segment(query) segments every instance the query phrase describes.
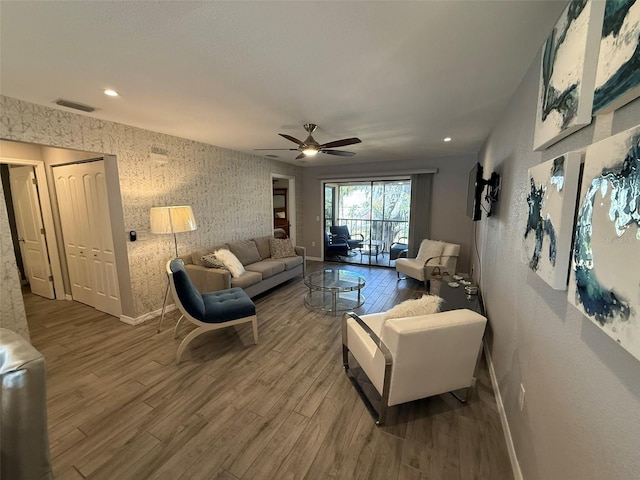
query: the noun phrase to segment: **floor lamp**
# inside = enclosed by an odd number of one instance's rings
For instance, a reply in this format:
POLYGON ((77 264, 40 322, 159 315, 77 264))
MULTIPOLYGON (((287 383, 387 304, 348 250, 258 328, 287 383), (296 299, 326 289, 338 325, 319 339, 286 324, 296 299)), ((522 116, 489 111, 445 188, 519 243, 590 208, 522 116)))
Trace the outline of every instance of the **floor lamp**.
MULTIPOLYGON (((177 240, 176 233, 186 232, 195 230, 197 227, 191 206, 167 206, 165 207, 153 207, 150 211, 150 231, 154 234, 173 234, 175 251, 175 258, 178 258, 177 240)), ((159 333, 163 321, 169 290, 169 283, 168 281, 163 302, 162 313, 159 322, 157 332, 159 333)))

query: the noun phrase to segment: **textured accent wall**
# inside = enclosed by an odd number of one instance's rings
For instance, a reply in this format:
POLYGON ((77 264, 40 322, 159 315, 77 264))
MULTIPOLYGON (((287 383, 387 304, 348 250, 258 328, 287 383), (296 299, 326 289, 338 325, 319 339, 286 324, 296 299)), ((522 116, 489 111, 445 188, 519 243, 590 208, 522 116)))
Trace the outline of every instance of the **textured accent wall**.
POLYGON ((523 241, 528 211, 526 197, 529 190, 527 169, 543 162, 625 130, 640 123, 640 99, 615 112, 613 120, 607 116, 595 118, 593 123, 542 152, 533 152, 534 125, 540 60, 538 55, 511 101, 503 117, 491 134, 479 155, 487 173, 496 170, 502 175, 501 196, 495 216, 480 222, 482 267, 481 284, 489 319, 489 331, 485 340, 492 359, 523 477, 528 480, 575 479, 601 479, 636 480, 640 471, 640 363, 567 302, 567 292, 553 290, 537 275, 528 268, 523 241), (521 382, 526 390, 524 409, 520 411, 517 399, 521 382))
POLYGON ((30 339, 27 324, 19 277, 10 230, 2 184, 0 184, 0 283, 2 290, 0 294, 0 327, 11 330, 21 335, 28 340, 30 339))
MULTIPOLYGON (((33 104, 0 95, 0 138, 4 139, 116 155, 124 215, 124 231, 115 233, 125 235, 130 229, 139 232, 139 241, 127 243, 135 317, 161 308, 166 282, 163 265, 173 254, 173 237, 149 234, 149 209, 153 206, 188 204, 192 206, 199 227, 196 231, 178 235, 179 252, 183 254, 195 249, 231 240, 270 234, 272 218, 271 206, 272 190, 271 173, 296 176, 298 213, 302 211, 300 167, 172 136, 33 104), (151 147, 166 151, 169 163, 158 163, 150 159, 151 147)), ((298 229, 298 239, 303 233, 298 229)))

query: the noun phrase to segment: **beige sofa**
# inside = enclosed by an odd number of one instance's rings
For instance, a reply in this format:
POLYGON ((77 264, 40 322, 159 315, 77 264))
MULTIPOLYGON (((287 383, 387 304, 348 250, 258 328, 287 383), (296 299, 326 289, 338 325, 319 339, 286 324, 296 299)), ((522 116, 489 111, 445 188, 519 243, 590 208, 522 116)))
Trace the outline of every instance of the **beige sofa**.
POLYGON ((294 247, 297 256, 274 259, 270 257, 269 236, 265 236, 252 239, 235 241, 202 249, 180 257, 184 261, 186 271, 196 287, 201 292, 211 292, 236 287, 242 288, 251 298, 297 276, 304 275, 306 267, 306 252, 304 247, 298 246, 294 247), (230 250, 238 258, 245 268, 245 272, 237 278, 233 278, 228 270, 205 267, 202 262, 202 257, 221 248, 230 250))

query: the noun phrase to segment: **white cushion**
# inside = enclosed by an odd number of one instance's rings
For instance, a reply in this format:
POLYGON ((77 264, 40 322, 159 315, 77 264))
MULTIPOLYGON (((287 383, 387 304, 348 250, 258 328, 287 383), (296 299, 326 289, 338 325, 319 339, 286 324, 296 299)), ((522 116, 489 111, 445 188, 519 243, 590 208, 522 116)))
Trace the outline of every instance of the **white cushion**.
POLYGON ((417 259, 409 258, 399 258, 396 262, 396 270, 400 273, 404 274, 410 277, 421 281, 425 280, 424 275, 424 262, 425 261, 421 262, 417 259))
POLYGON ((221 261, 227 268, 233 277, 236 278, 242 275, 245 271, 244 267, 240 261, 231 251, 224 249, 219 249, 214 253, 215 257, 221 261))
POLYGON ((445 246, 445 242, 429 240, 426 239, 421 242, 418 253, 416 258, 423 263, 432 257, 433 259, 430 263, 438 264, 440 259, 435 257, 440 257, 442 254, 445 246))
POLYGON ((420 298, 416 299, 407 300, 395 306, 386 312, 386 319, 413 317, 413 316, 433 314, 438 312, 442 301, 441 297, 434 295, 424 295, 420 298))

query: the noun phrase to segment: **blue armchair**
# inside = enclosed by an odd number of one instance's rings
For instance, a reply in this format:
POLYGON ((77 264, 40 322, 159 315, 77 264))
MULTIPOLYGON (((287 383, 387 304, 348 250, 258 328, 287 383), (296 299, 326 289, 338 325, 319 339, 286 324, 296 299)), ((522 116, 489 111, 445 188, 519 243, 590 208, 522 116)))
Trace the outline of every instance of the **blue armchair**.
POLYGON ((188 334, 179 345, 176 356, 176 363, 180 363, 181 356, 188 344, 198 336, 209 331, 248 322, 252 323, 254 343, 258 344, 258 334, 256 309, 254 304, 246 293, 240 288, 234 288, 201 294, 194 286, 186 271, 182 259, 176 258, 168 262, 166 266, 172 293, 181 315, 175 327, 173 336, 177 338, 182 321, 186 319, 198 327, 188 334))

